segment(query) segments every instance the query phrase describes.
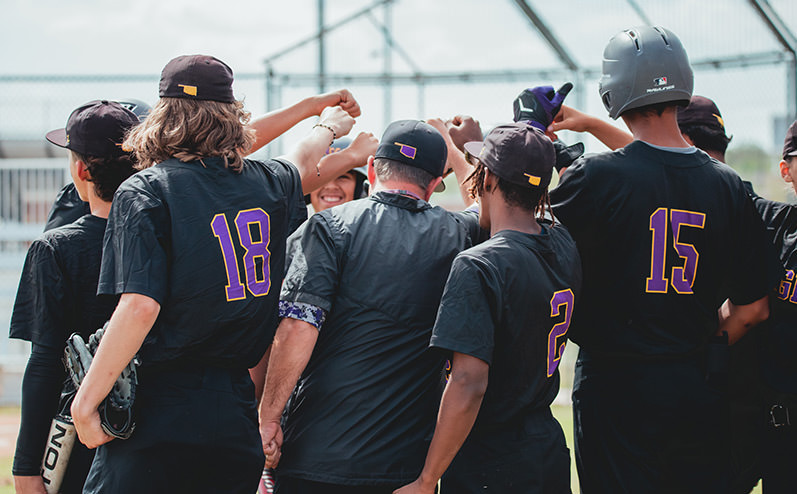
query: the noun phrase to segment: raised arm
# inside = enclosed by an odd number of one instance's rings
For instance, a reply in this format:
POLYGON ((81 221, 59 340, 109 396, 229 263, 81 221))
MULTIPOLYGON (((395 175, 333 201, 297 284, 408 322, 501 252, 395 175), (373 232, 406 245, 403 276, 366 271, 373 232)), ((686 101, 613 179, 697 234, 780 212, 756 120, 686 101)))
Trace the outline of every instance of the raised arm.
POLYGON ((300 141, 296 146, 285 158, 296 166, 301 177, 303 192, 306 194, 338 176, 342 172, 330 169, 322 170, 319 163, 333 140, 348 134, 354 124, 354 118, 346 111, 339 106, 325 108, 318 122, 307 136, 300 141))
MULTIPOLYGON (((440 119, 435 118, 425 121, 439 131, 445 140, 447 147, 447 154, 446 173, 453 171, 456 177, 462 199, 467 207, 474 203, 474 199, 470 197, 468 190, 469 186, 466 182, 466 180, 474 168, 466 161, 465 156, 454 141, 451 134, 445 123, 440 119)), ((477 138, 475 133, 466 134, 473 137, 466 137, 461 131, 458 135, 457 132, 463 130, 456 126, 452 126, 458 128, 455 132, 459 141, 465 142, 483 139, 479 130, 477 138)), ((464 117, 459 117, 461 123, 464 117)), ((471 118, 469 122, 475 122, 471 118)))
POLYGON ((360 113, 359 105, 350 92, 345 89, 308 97, 290 106, 273 111, 252 120, 248 126, 256 131, 256 140, 249 152, 253 153, 284 133, 301 121, 312 116, 319 116, 325 108, 339 106, 353 117, 358 117, 360 113))
POLYGON ((609 122, 594 116, 586 114, 566 105, 562 105, 561 109, 548 128, 548 132, 554 133, 561 130, 568 130, 576 132, 586 132, 591 134, 608 147, 613 150, 621 148, 633 141, 633 136, 629 133, 615 126, 609 122))

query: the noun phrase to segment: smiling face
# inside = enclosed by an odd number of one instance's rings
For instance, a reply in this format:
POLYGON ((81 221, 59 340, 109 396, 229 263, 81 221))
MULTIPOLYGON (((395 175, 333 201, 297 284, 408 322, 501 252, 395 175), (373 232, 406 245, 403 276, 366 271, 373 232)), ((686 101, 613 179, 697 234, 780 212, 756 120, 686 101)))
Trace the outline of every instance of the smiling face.
POLYGON ((319 212, 334 206, 345 203, 354 199, 354 194, 356 186, 355 172, 348 172, 340 176, 316 190, 310 193, 310 200, 314 211, 319 212))

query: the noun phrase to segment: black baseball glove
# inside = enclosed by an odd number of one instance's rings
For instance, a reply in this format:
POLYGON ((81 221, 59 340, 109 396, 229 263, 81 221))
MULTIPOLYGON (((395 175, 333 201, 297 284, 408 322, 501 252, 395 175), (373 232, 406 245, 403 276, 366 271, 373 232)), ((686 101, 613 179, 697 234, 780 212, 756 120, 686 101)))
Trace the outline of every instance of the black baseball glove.
MULTIPOLYGON (((130 437, 135 427, 133 408, 137 383, 136 367, 140 364, 135 356, 128 365, 124 368, 107 397, 103 400, 98 409, 103 430, 111 436, 121 439, 126 439, 130 437)), ((87 373, 105 330, 107 323, 104 327, 99 329, 89 337, 88 342, 84 341, 80 334, 74 333, 67 340, 65 351, 65 363, 74 384, 78 389, 87 373)))

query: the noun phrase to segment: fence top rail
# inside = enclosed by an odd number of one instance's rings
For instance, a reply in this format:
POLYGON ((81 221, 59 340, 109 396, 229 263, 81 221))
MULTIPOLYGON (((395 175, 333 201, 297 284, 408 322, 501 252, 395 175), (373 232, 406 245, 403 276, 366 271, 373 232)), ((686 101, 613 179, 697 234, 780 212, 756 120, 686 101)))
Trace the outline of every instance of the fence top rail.
POLYGON ((33 169, 40 170, 59 170, 66 169, 68 163, 65 158, 20 158, 16 159, 0 159, 0 170, 29 170, 33 169))

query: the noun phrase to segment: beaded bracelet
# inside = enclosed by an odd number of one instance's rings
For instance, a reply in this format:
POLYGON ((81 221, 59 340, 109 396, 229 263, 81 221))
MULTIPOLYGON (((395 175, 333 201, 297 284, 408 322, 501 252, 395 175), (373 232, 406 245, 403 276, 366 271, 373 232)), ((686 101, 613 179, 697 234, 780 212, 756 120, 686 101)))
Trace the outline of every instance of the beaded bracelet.
POLYGON ((337 135, 334 129, 330 126, 323 123, 318 123, 313 126, 313 128, 317 127, 321 127, 327 129, 332 132, 333 136, 333 142, 337 137, 337 135))

